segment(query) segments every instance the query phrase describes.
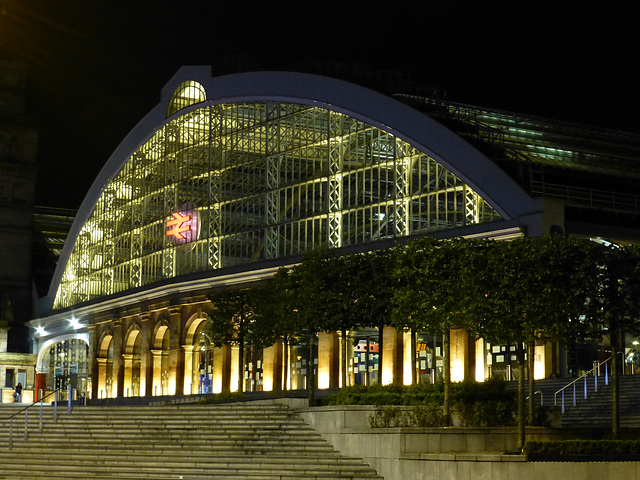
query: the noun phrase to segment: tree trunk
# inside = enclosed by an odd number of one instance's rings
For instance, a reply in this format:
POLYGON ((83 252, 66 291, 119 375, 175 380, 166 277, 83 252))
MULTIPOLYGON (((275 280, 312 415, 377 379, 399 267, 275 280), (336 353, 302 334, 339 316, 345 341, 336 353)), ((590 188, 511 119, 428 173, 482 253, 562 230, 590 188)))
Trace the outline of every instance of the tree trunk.
POLYGON ((290 369, 289 360, 289 337, 285 334, 283 341, 283 377, 281 381, 281 386, 283 391, 287 391, 289 383, 289 367, 290 369))
POLYGON ((244 339, 241 334, 239 341, 238 364, 238 387, 237 389, 240 394, 244 391, 244 339))
POLYGON ((617 439, 619 432, 619 407, 618 402, 619 398, 618 383, 618 353, 617 342, 618 344, 617 332, 611 334, 611 349, 612 361, 611 365, 612 397, 612 439, 617 439))
POLYGON ((307 370, 307 381, 308 397, 309 407, 313 407, 315 404, 315 385, 314 362, 314 352, 315 334, 313 333, 309 335, 308 361, 307 370))
POLYGON ((534 422, 535 396, 535 381, 534 377, 535 357, 535 342, 533 340, 529 342, 527 350, 528 380, 529 399, 528 402, 528 424, 533 426, 534 422))
POLYGON ((416 346, 417 341, 416 339, 417 335, 415 329, 411 329, 411 356, 410 354, 411 361, 411 384, 417 384, 417 371, 416 352, 417 344, 416 346))
POLYGON ((518 441, 519 449, 522 451, 524 447, 526 430, 525 405, 525 365, 524 350, 522 342, 520 341, 517 346, 518 370, 519 374, 518 383, 518 441))
POLYGON ((348 378, 348 370, 347 366, 348 362, 347 355, 348 347, 347 349, 348 343, 347 330, 343 328, 341 334, 342 338, 341 339, 341 352, 342 360, 341 365, 342 387, 345 387, 349 385, 348 378))
POLYGON ((450 330, 446 327, 443 337, 443 369, 444 391, 444 403, 443 407, 444 421, 445 426, 451 426, 451 412, 450 389, 451 384, 450 363, 450 330))

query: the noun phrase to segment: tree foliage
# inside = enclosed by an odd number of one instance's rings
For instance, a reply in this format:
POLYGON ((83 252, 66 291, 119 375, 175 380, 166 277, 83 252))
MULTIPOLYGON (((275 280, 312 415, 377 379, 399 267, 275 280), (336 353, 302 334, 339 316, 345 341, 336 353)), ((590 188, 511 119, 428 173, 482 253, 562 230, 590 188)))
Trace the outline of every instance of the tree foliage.
POLYGON ((213 307, 210 313, 211 322, 206 326, 206 332, 214 346, 221 347, 227 345, 237 345, 239 353, 238 358, 238 391, 242 392, 244 388, 244 350, 247 343, 256 344, 263 346, 260 337, 255 336, 253 327, 256 317, 254 309, 257 289, 246 288, 244 289, 227 289, 210 293, 209 298, 212 303, 213 307))

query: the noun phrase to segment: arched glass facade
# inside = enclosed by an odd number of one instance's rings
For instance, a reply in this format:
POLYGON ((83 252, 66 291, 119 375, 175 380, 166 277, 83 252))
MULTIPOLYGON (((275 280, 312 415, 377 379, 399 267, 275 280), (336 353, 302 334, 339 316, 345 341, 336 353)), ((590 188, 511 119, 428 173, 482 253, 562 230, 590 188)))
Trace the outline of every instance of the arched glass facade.
MULTIPOLYGON (((184 107, 184 113, 169 120, 132 154, 117 175, 104 187, 92 214, 79 232, 55 298, 54 309, 64 308, 173 277, 298 254, 319 246, 336 248, 497 220, 501 217, 479 195, 436 161, 395 136, 352 117, 320 107, 291 103, 259 102, 193 106, 189 108, 176 100, 176 111, 184 107)), ((174 98, 187 87, 199 92, 194 86, 179 86, 174 98)))
POLYGON ((68 339, 57 342, 49 347, 43 358, 42 368, 43 372, 47 374, 47 383, 46 388, 50 390, 60 389, 65 393, 70 381, 73 389, 82 394, 88 392, 88 381, 89 377, 88 366, 88 354, 89 346, 84 340, 76 339, 68 339))

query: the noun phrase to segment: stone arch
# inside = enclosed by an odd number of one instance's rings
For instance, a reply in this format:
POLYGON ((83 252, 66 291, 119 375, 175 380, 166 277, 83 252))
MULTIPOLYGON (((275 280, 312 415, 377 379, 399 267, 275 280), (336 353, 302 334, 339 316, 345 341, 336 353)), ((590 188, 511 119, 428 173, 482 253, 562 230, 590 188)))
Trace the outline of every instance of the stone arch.
POLYGON ((89 337, 85 334, 77 333, 55 337, 46 342, 40 350, 36 362, 37 377, 40 376, 37 387, 49 392, 59 388, 62 389, 62 395, 66 395, 68 385, 66 380, 71 380, 71 385, 73 389, 82 394, 86 393, 90 376, 87 370, 89 350, 89 337))
POLYGON ((134 323, 128 330, 124 339, 124 349, 123 353, 124 365, 124 389, 123 391, 125 396, 139 396, 141 393, 141 352, 142 330, 138 324, 134 323))
POLYGON ((101 335, 96 347, 96 360, 98 364, 97 394, 99 398, 111 398, 115 396, 113 385, 114 381, 113 374, 113 367, 114 337, 113 331, 107 328, 101 335))
POLYGON ((151 340, 152 347, 151 352, 153 357, 152 364, 153 371, 151 395, 169 395, 169 382, 170 372, 169 368, 170 346, 170 330, 168 321, 164 318, 159 320, 155 326, 151 340))
MULTIPOLYGON (((186 322, 184 332, 183 348, 185 353, 184 371, 184 392, 193 394, 200 393, 210 393, 214 391, 214 378, 222 373, 214 370, 216 351, 219 353, 220 349, 216 349, 206 337, 204 329, 210 321, 209 315, 204 312, 200 311, 191 316, 186 322)), ((217 391, 222 391, 219 387, 217 391)))

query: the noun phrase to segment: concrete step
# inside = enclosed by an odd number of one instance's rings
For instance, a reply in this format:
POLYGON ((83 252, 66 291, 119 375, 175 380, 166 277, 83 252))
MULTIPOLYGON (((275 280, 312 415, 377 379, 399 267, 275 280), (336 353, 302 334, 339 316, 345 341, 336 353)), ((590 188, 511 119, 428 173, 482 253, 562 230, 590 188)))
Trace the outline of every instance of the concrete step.
MULTIPOLYGON (((40 433, 39 406, 29 409, 28 439, 24 440, 24 418, 15 417, 12 433, 13 448, 0 451, 0 479, 115 479, 219 479, 294 480, 348 480, 381 479, 363 460, 342 457, 332 447, 297 416, 282 406, 269 407, 244 404, 229 406, 202 406, 198 405, 137 407, 75 407, 70 414, 59 409, 56 423, 51 408, 42 408, 44 428, 40 433)), ((0 430, 0 442, 8 443, 7 428, 0 430)), ((3 408, 0 417, 6 418, 18 410, 3 408)))

